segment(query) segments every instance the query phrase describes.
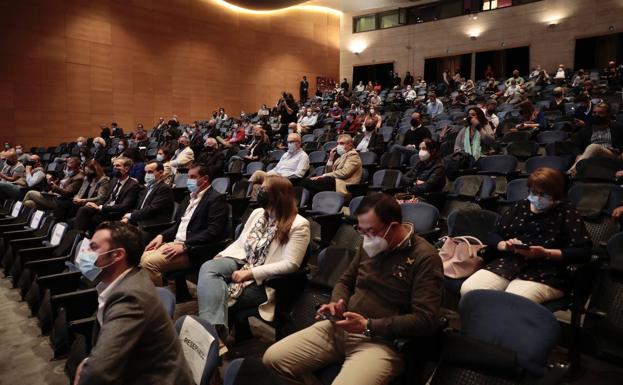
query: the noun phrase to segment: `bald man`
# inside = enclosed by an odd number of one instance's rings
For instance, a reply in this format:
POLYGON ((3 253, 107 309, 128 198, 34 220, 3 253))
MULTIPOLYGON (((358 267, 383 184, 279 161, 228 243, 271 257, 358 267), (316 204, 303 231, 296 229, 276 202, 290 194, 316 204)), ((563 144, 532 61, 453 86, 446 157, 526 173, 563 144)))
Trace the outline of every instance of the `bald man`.
POLYGON ((254 184, 261 184, 266 175, 279 175, 290 179, 297 178, 303 178, 309 169, 309 157, 301 147, 301 136, 297 133, 290 133, 287 137, 287 151, 281 158, 275 167, 270 172, 258 171, 254 172, 249 181, 254 184))
POLYGON ((224 164, 224 155, 220 149, 218 143, 214 137, 208 137, 205 142, 203 151, 200 154, 198 158, 198 163, 202 163, 209 167, 212 177, 214 178, 222 176, 223 172, 224 164))

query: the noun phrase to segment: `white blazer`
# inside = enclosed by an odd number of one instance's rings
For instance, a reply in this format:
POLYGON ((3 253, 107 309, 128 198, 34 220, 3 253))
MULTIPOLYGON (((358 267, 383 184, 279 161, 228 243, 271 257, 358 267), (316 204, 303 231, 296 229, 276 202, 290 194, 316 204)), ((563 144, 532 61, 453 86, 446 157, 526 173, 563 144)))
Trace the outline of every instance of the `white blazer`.
MULTIPOLYGON (((274 276, 290 273, 298 270, 303 260, 310 241, 310 226, 308 220, 297 214, 297 215, 290 229, 288 242, 282 245, 275 236, 269 247, 265 262, 262 266, 258 266, 251 269, 252 273, 257 285, 261 285, 265 280, 274 276)), ((242 260, 246 260, 246 253, 244 249, 245 242, 251 230, 260 216, 264 215, 264 209, 258 208, 251 213, 239 237, 225 249, 214 258, 229 257, 242 260)), ((274 317, 274 290, 265 286, 267 301, 259 306, 259 313, 261 317, 267 321, 272 321, 274 317)))

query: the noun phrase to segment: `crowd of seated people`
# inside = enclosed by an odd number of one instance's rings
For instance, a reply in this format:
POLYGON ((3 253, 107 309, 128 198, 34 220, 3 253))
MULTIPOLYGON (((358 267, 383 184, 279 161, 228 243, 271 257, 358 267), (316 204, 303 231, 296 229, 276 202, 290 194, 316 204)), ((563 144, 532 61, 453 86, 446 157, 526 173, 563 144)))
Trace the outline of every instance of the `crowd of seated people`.
MULTIPOLYGON (((229 117, 221 107, 206 120, 183 124, 175 115, 168 121, 162 116, 148 132, 140 122, 130 134, 114 123, 95 138, 78 137, 75 142, 61 144, 51 152, 8 145, 0 155, 0 199, 21 200, 25 207, 46 211, 92 238, 90 250, 107 256, 92 262, 104 272, 116 271, 106 281, 143 269, 140 280, 148 279, 156 286, 166 285, 168 272, 194 268, 193 261, 210 256, 197 271, 199 316, 217 326, 221 340, 226 340, 232 325, 229 312, 257 308, 263 320, 274 320, 274 291, 263 283, 269 279, 299 270, 311 239, 310 219, 303 216, 318 192, 332 192, 344 200, 345 207, 384 165, 389 155, 398 155, 399 163, 386 167, 401 171, 399 182, 393 187, 426 203, 426 194, 449 191, 447 168, 457 154, 471 160, 465 174, 474 174, 479 160, 495 154, 504 154, 508 143, 501 141, 508 133, 525 132, 524 141, 535 141, 539 134, 560 129, 566 132, 577 157, 567 173, 540 167, 528 177, 529 196, 502 214, 486 242, 486 264, 462 283, 461 295, 475 289, 506 290, 540 303, 564 296, 564 265, 581 260, 592 246, 580 215, 565 198, 567 178, 573 178, 578 161, 598 157, 620 159, 623 147, 618 109, 606 101, 620 85, 620 69, 609 66, 599 81, 559 66, 551 75, 539 66, 525 79, 515 70, 510 78, 475 81, 445 72, 439 83, 406 74, 404 82, 394 73, 388 89, 361 82, 351 90, 347 81, 318 96, 307 95, 300 102, 285 91, 272 107, 264 105, 255 113, 229 117), (231 209, 227 204, 234 188, 218 189, 214 182, 223 177, 231 182, 249 182, 242 195, 251 201, 243 218, 236 218, 241 229, 237 238, 230 233, 231 209), (118 253, 118 234, 132 235, 135 227, 168 224, 148 239, 144 250, 118 253), (308 203, 300 203, 305 189, 309 194, 308 203), (238 161, 243 166, 239 173, 231 169, 238 161), (243 172, 255 165, 254 173, 243 172)), ((378 383, 397 376, 403 357, 386 344, 371 342, 365 338, 392 339, 434 333, 443 295, 443 272, 437 250, 403 219, 396 197, 390 194, 369 194, 354 213, 361 242, 360 252, 335 285, 330 303, 318 309, 318 317, 327 312, 341 320, 334 322, 325 320, 279 341, 265 353, 264 362, 291 383, 336 360, 349 360, 337 377, 344 383, 378 383), (408 255, 409 275, 392 280, 398 273, 392 269, 408 255), (318 344, 330 335, 336 336, 330 344, 318 344), (390 262, 377 266, 379 258, 390 262)), ((86 379, 94 369, 85 364, 81 372, 86 379)))

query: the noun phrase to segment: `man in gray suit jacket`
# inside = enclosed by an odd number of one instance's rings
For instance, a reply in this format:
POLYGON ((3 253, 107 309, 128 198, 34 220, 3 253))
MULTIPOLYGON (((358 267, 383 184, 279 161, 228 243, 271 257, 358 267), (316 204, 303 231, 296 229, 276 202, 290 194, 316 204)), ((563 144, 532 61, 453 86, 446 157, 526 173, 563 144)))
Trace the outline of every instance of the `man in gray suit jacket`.
POLYGON ((83 360, 78 368, 74 384, 78 385, 119 384, 163 384, 190 385, 194 384, 191 372, 184 358, 183 351, 173 324, 163 306, 153 306, 160 301, 147 272, 140 270, 138 266, 143 247, 140 232, 137 228, 121 222, 104 222, 97 229, 91 240, 89 250, 81 250, 78 257, 80 270, 87 276, 95 276, 101 281, 97 286, 99 297, 94 347, 87 358, 83 360))

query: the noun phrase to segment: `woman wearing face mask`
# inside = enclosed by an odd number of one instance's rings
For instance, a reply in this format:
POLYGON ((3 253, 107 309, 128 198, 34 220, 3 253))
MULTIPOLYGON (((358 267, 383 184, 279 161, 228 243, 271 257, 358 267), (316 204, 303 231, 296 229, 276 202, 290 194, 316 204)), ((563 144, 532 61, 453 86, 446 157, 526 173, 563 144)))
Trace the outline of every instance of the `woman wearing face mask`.
POLYGON ((259 307, 260 317, 271 322, 274 314, 273 291, 263 286, 263 282, 271 277, 296 271, 300 267, 310 240, 309 222, 298 214, 293 187, 287 178, 268 174, 263 181, 257 200, 261 207, 252 212, 237 239, 213 259, 203 264, 199 274, 197 290, 199 307, 199 316, 217 326, 220 335, 223 340, 232 321, 228 319, 228 313, 251 308, 259 307))
POLYGON ((98 205, 103 204, 108 196, 110 187, 109 182, 110 178, 106 175, 104 170, 98 162, 94 160, 88 160, 84 166, 83 171, 85 177, 79 190, 75 195, 72 200, 59 200, 57 209, 54 212, 55 218, 59 221, 63 221, 69 218, 74 217, 79 207, 84 206, 87 202, 92 202, 98 205))
POLYGON ((253 138, 251 142, 247 148, 247 155, 244 156, 244 161, 248 163, 255 161, 260 161, 267 154, 270 145, 270 141, 265 131, 258 125, 256 125, 253 131, 253 138))
POLYGON ((489 146, 494 140, 494 135, 491 127, 482 110, 477 107, 473 107, 468 110, 467 126, 462 129, 459 132, 455 140, 454 151, 457 152, 463 152, 466 154, 470 155, 477 161, 482 155, 483 146, 489 146))
POLYGON ((542 303, 562 297, 564 292, 567 264, 585 262, 590 254, 592 244, 580 215, 570 203, 564 200, 564 177, 559 171, 549 168, 538 168, 528 178, 529 195, 527 199, 520 201, 501 216, 496 224, 495 231, 486 242, 488 246, 485 255, 486 265, 463 283, 460 294, 476 289, 502 290, 526 297, 538 303, 542 303))
POLYGON ((120 139, 117 145, 115 153, 112 157, 111 160, 113 160, 118 157, 122 156, 123 152, 130 147, 129 146, 127 139, 120 139))
POLYGON ((368 124, 373 124, 376 130, 380 129, 382 120, 382 117, 379 115, 374 107, 369 108, 369 113, 364 119, 363 125, 368 127, 368 124))
POLYGON ((96 161, 104 168, 108 167, 110 164, 110 157, 107 153, 108 150, 106 141, 100 137, 96 137, 93 141, 93 146, 92 159, 96 161))
POLYGON ((164 167, 163 180, 165 184, 171 185, 173 180, 173 171, 170 162, 172 155, 170 151, 164 147, 159 148, 157 153, 156 160, 162 162, 164 167))
POLYGON ((441 161, 438 144, 428 137, 419 144, 419 161, 404 175, 402 184, 408 186, 408 192, 417 196, 425 193, 442 191, 445 185, 446 181, 445 171, 441 161))

